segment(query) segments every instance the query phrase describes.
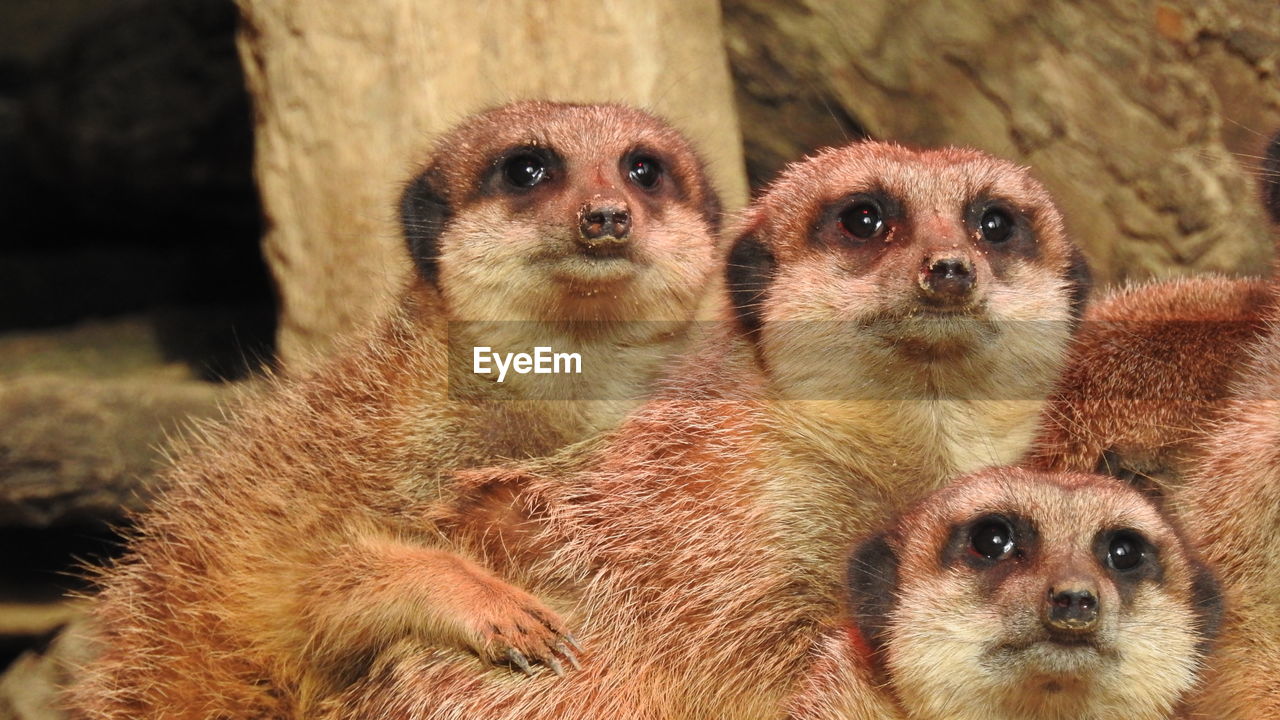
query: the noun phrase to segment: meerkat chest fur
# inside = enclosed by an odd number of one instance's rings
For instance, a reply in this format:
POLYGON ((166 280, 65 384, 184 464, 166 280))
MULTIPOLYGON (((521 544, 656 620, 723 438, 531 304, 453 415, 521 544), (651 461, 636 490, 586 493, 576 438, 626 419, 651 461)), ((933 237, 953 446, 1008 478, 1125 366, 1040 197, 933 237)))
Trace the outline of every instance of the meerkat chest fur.
POLYGON ((522 412, 536 417, 549 428, 567 437, 583 437, 615 427, 640 398, 648 397, 654 383, 669 369, 667 365, 690 345, 689 323, 652 321, 604 324, 500 322, 453 324, 449 331, 451 395, 488 408, 491 413, 522 412))

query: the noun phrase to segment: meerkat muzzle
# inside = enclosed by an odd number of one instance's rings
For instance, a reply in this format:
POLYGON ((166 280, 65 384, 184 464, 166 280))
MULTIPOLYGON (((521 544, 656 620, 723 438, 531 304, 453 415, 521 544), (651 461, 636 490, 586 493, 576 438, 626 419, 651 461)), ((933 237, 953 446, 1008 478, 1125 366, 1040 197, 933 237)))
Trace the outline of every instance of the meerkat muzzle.
POLYGON ((947 256, 939 258, 927 258, 923 265, 920 283, 921 288, 929 299, 945 304, 962 304, 968 300, 972 294, 975 283, 975 274, 973 264, 969 258, 961 256, 947 256))
POLYGON ((1091 632, 1097 624, 1099 616, 1099 600, 1095 591, 1085 583, 1066 583, 1050 588, 1046 594, 1044 620, 1047 627, 1053 630, 1079 634, 1091 632))
POLYGON ((579 225, 580 233, 579 244, 588 249, 599 249, 624 246, 628 243, 631 224, 631 214, 626 203, 611 201, 600 202, 592 201, 585 204, 579 211, 579 225))

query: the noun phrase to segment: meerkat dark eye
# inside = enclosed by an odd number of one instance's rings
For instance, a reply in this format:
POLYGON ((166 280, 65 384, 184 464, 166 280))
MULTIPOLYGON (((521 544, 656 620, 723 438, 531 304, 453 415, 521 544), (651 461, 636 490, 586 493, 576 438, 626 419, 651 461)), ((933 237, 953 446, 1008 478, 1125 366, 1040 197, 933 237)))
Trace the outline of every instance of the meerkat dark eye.
POLYGON ((1125 571, 1134 569, 1143 561, 1142 539, 1133 532, 1123 531, 1115 534, 1109 544, 1107 554, 1107 562, 1110 567, 1119 571, 1125 571))
POLYGON ((985 211, 979 222, 979 227, 984 239, 992 243, 1002 243, 1009 239, 1013 230, 1013 221, 1006 211, 996 208, 992 208, 985 211))
POLYGON ((504 178, 513 186, 520 188, 530 188, 545 180, 547 173, 547 169, 543 160, 534 154, 528 153, 520 153, 509 158, 504 162, 502 170, 504 178))
POLYGON ((885 226, 879 206, 869 201, 859 201, 842 212, 839 216, 838 221, 841 228, 845 233, 859 239, 867 239, 877 236, 883 231, 885 226))
POLYGON ((642 155, 632 158, 628 167, 628 178, 639 187, 649 190, 656 188, 662 180, 663 170, 661 164, 654 158, 642 155))
POLYGON ((972 550, 980 556, 990 560, 998 560, 1008 556, 1013 551, 1015 546, 1012 529, 1007 522, 999 518, 990 518, 977 522, 973 527, 970 534, 970 545, 972 550))

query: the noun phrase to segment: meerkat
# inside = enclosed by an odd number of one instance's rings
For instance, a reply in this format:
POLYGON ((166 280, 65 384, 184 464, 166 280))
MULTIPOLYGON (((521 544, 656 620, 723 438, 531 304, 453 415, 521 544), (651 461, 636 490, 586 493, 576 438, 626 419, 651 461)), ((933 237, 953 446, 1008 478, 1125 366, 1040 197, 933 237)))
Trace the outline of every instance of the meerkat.
POLYGON ((383 654, 357 682, 320 705, 316 716, 334 718, 778 718, 818 632, 838 614, 842 554, 857 535, 957 473, 1014 460, 1024 452, 1061 363, 1082 293, 1079 257, 1047 192, 1024 170, 971 149, 918 150, 869 141, 822 152, 788 168, 745 212, 730 254, 726 281, 732 302, 722 321, 666 380, 654 397, 606 438, 543 461, 465 473, 456 502, 431 518, 462 552, 551 604, 588 648, 580 669, 557 679, 544 672, 527 679, 494 672, 456 651, 405 642, 383 654))
POLYGON ((848 622, 819 643, 813 668, 789 715, 796 720, 1160 720, 1186 717, 1184 700, 1195 688, 1223 609, 1217 580, 1154 502, 1126 484, 1105 476, 998 468, 972 474, 931 495, 891 523, 888 530, 862 540, 850 556, 846 580, 848 622))
POLYGON ((418 271, 394 315, 305 378, 280 381, 228 421, 194 439, 169 469, 165 494, 141 517, 125 558, 100 574, 102 590, 94 605, 96 658, 82 670, 68 698, 76 716, 90 718, 287 717, 307 693, 375 656, 380 645, 430 629, 435 641, 498 654, 508 648, 552 662, 571 640, 544 605, 438 545, 417 509, 450 495, 446 470, 543 454, 607 428, 643 398, 670 358, 680 354, 721 253, 717 246, 719 204, 696 151, 675 129, 645 112, 621 106, 521 102, 476 115, 443 137, 402 196, 404 237, 418 271), (478 346, 511 353, 543 346, 582 354, 581 373, 557 375, 474 373, 465 364, 478 346), (439 614, 417 610, 463 605, 475 622, 447 627, 439 614), (379 607, 366 615, 347 612, 358 602, 379 607), (486 608, 502 617, 490 623, 486 608))
MULTIPOLYGON (((1118 290, 1091 302, 1071 352, 1071 358, 1046 414, 1029 464, 1046 469, 1107 472, 1149 484, 1152 491, 1165 492, 1188 472, 1204 430, 1222 412, 1232 380, 1247 361, 1248 349, 1259 341, 1277 307, 1275 278, 1238 278, 1203 276, 1157 281, 1118 290)), ((1269 141, 1262 169, 1262 199, 1272 219, 1280 229, 1280 137, 1279 133, 1269 141)))
POLYGON ((1170 505, 1201 544, 1205 557, 1219 567, 1227 600, 1227 611, 1219 644, 1210 664, 1204 689, 1192 700, 1193 718, 1209 720, 1259 720, 1280 717, 1280 473, 1280 315, 1272 311, 1266 336, 1250 349, 1247 366, 1238 374, 1222 413, 1208 426, 1185 482, 1170 492, 1170 505))

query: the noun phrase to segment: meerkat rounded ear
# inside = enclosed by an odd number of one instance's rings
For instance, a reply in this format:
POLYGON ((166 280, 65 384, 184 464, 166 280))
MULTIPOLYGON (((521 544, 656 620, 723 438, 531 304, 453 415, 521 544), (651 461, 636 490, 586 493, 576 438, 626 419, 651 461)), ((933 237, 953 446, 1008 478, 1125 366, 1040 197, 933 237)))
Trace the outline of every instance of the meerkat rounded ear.
POLYGON ((401 196, 400 209, 402 230, 411 256, 419 273, 428 282, 434 284, 438 281, 439 238, 452 213, 440 188, 442 179, 434 168, 429 168, 408 183, 401 196))
POLYGON ((1073 323, 1078 323, 1081 319, 1088 301, 1088 297, 1092 289, 1092 275, 1087 261, 1082 251, 1073 245, 1067 271, 1065 276, 1070 286, 1070 309, 1073 323))
POLYGON ((741 329, 748 334, 756 334, 762 323, 761 308, 769 287, 776 264, 774 257, 758 238, 754 230, 749 229, 735 240, 728 256, 726 278, 730 302, 741 329))
POLYGON ((1273 223, 1280 223, 1280 132, 1277 132, 1271 139, 1266 149, 1262 172, 1263 190, 1263 200, 1273 223))
POLYGON ((723 208, 720 197, 709 176, 706 164, 701 158, 697 158, 696 163, 698 183, 698 191, 702 201, 699 210, 708 225, 713 237, 718 238, 722 230, 723 208))
POLYGON ((856 547, 849 559, 846 577, 849 611, 856 626, 870 649, 877 654, 886 642, 890 614, 894 606, 898 583, 898 557, 891 545, 887 534, 880 534, 862 542, 856 547))
POLYGON ((703 189, 703 200, 701 212, 708 225, 713 237, 718 237, 722 230, 723 209, 719 195, 709 182, 705 182, 703 189))
POLYGON ((1192 567, 1193 574, 1192 591, 1193 606, 1199 618, 1199 628, 1201 637, 1200 648, 1201 654, 1207 654, 1221 626, 1224 613, 1224 603, 1221 584, 1214 573, 1196 560, 1192 567))

